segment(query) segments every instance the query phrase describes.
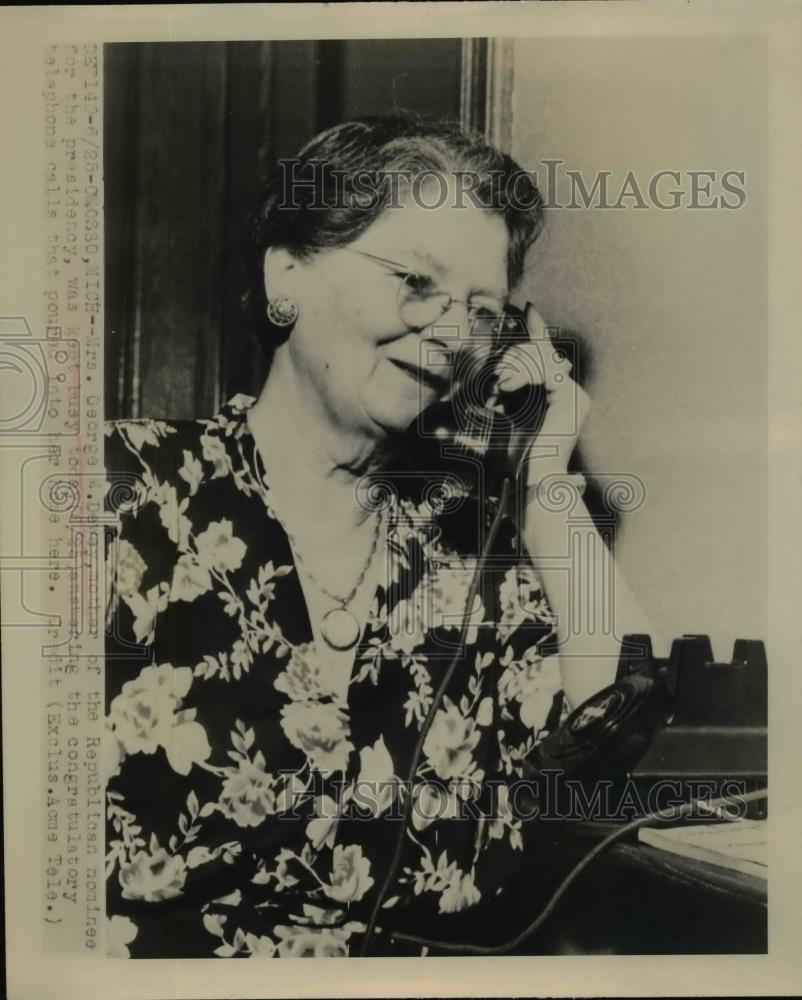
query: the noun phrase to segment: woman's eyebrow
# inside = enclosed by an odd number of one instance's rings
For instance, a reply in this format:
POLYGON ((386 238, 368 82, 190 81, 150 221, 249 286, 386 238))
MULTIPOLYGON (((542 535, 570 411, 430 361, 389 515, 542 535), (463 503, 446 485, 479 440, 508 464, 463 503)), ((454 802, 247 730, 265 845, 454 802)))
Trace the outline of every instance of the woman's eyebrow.
POLYGON ((404 252, 404 256, 413 257, 418 261, 426 265, 438 274, 442 274, 446 272, 447 268, 439 261, 429 253, 419 249, 413 248, 404 252))
MULTIPOLYGON (((434 257, 425 251, 414 248, 404 252, 404 257, 413 257, 426 265, 439 275, 443 275, 447 272, 447 268, 439 261, 434 257)), ((499 287, 480 286, 473 289, 473 294, 486 294, 501 298, 506 298, 509 293, 505 285, 503 289, 499 287)))

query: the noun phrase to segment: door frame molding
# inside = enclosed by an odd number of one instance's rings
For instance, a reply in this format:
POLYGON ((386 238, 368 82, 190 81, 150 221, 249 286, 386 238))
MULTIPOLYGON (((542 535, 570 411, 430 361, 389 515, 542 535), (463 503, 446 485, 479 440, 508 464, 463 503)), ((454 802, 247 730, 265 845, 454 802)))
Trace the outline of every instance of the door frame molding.
POLYGON ((460 75, 460 121, 464 128, 480 132, 492 144, 509 153, 512 139, 513 53, 514 39, 510 38, 467 38, 462 40, 460 75))

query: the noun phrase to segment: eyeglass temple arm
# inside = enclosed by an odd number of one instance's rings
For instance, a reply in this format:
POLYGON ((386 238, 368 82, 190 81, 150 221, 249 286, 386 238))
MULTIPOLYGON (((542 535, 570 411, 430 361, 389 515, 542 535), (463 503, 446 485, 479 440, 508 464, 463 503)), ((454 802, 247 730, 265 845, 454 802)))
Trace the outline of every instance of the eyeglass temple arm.
POLYGON ((412 269, 396 261, 394 261, 351 247, 345 247, 345 248, 368 258, 397 269, 404 273, 413 273, 412 269))

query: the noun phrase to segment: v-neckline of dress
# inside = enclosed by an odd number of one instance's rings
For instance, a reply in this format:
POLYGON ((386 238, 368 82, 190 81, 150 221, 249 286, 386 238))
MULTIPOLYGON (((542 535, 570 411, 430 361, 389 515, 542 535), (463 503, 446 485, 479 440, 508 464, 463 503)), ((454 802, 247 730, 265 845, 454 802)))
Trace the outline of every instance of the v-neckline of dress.
MULTIPOLYGON (((239 458, 247 478, 263 501, 267 513, 279 527, 286 552, 286 564, 293 568, 283 584, 295 591, 288 595, 290 606, 298 609, 303 640, 315 656, 321 655, 312 623, 312 616, 298 561, 286 528, 269 499, 270 489, 267 466, 257 444, 247 419, 247 412, 256 401, 254 397, 238 395, 222 408, 226 418, 237 420, 238 425, 231 436, 237 442, 239 458), (260 475, 259 464, 264 472, 260 475)), ((379 572, 364 622, 360 626, 360 635, 352 648, 353 652, 344 696, 338 692, 330 692, 344 708, 348 705, 362 654, 372 641, 386 639, 387 627, 386 600, 392 572, 379 572), (386 612, 377 620, 373 611, 377 608, 386 612)), ((391 489, 381 493, 386 500, 384 535, 386 555, 383 561, 386 571, 388 567, 387 559, 395 559, 395 547, 391 541, 397 535, 399 518, 398 506, 399 500, 395 492, 391 489)))

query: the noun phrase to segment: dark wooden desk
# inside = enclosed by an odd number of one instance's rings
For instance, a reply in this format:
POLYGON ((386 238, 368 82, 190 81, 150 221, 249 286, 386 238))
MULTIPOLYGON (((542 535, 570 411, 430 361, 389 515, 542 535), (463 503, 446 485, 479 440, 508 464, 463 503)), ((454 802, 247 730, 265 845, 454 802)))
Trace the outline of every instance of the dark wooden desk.
MULTIPOLYGON (((680 857, 634 840, 617 844, 585 870, 552 920, 561 929, 549 935, 553 945, 559 943, 563 953, 670 954, 704 954, 765 953, 767 949, 767 883, 761 879, 696 860, 680 857)), ((608 824, 573 824, 566 829, 566 859, 570 867, 615 827, 608 824)))

